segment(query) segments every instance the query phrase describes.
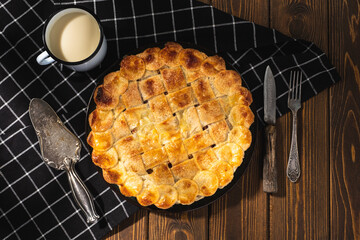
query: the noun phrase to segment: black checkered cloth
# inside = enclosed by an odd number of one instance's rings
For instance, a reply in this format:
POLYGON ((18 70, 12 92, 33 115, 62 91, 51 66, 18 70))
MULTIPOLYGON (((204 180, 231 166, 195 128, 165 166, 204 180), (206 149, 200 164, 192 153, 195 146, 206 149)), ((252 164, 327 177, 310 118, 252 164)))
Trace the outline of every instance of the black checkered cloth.
POLYGON ((244 84, 253 93, 255 112, 261 123, 263 112, 263 78, 266 66, 270 65, 275 77, 277 92, 277 112, 278 116, 288 112, 287 99, 290 71, 299 70, 303 73, 302 90, 303 102, 338 81, 340 77, 323 52, 312 43, 287 37, 278 32, 232 16, 199 2, 182 0, 119 1, 97 0, 67 1, 29 0, 1 0, 0 11, 0 239, 99 239, 121 222, 135 212, 137 208, 119 198, 108 186, 92 163, 86 147, 85 120, 87 104, 94 88, 101 79, 97 79, 105 70, 130 50, 156 42, 176 41, 191 43, 210 49, 226 59, 242 76, 244 84), (43 51, 42 32, 44 22, 54 10, 73 4, 81 5, 96 13, 101 20, 108 43, 108 54, 100 67, 86 73, 77 73, 65 68, 62 71, 57 63, 42 67, 36 63, 36 57, 43 51), (77 165, 77 170, 94 197, 96 210, 102 218, 96 223, 87 225, 79 208, 74 202, 65 172, 51 169, 42 160, 38 141, 28 115, 29 100, 36 97, 45 100, 52 106, 68 128, 82 140, 81 160, 77 165))

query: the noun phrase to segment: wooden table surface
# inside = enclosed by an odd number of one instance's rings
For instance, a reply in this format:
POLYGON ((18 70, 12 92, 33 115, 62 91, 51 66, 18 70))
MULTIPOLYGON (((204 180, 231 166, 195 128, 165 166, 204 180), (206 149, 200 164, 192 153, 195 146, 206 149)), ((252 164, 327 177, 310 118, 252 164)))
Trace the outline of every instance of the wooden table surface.
POLYGON ((195 211, 181 214, 159 214, 141 210, 107 235, 105 239, 153 239, 157 240, 164 239, 306 239, 360 239, 360 71, 360 0, 319 0, 315 1, 269 0, 219 0, 203 1, 221 10, 264 26, 273 28, 289 36, 315 42, 328 56, 342 77, 340 82, 304 103, 298 114, 298 133, 299 153, 302 173, 299 183, 293 184, 286 177, 286 168, 291 138, 291 114, 286 114, 277 121, 277 155, 279 192, 270 196, 262 191, 263 132, 258 134, 252 161, 244 176, 231 191, 211 205, 195 211))

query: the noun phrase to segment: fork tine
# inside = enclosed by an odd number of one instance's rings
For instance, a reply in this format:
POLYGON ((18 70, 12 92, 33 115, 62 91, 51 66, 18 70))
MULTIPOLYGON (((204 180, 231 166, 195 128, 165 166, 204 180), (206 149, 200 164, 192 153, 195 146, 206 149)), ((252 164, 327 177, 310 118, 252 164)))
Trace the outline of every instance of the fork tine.
POLYGON ((294 71, 293 74, 292 89, 292 99, 296 98, 295 97, 295 86, 296 78, 295 80, 296 75, 296 71, 294 71))
POLYGON ((302 82, 302 73, 301 71, 300 80, 300 89, 299 98, 301 102, 301 94, 302 90, 301 92, 302 82))
POLYGON ((301 72, 297 71, 296 86, 296 92, 295 99, 298 99, 299 93, 299 85, 300 73, 301 72))
POLYGON ((288 103, 290 99, 291 90, 292 78, 292 73, 293 73, 291 70, 290 75, 289 89, 288 96, 288 103))

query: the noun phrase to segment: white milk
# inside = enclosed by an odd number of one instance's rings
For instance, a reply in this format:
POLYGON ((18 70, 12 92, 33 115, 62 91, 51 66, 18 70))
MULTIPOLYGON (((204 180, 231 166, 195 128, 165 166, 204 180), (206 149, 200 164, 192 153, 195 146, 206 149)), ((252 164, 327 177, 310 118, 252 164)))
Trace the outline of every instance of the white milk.
POLYGON ((56 21, 51 28, 49 35, 48 34, 49 38, 47 42, 50 50, 56 57, 64 61, 71 62, 76 62, 85 59, 91 55, 96 49, 99 44, 100 40, 100 30, 97 22, 92 15, 82 12, 73 12, 63 16, 56 21))

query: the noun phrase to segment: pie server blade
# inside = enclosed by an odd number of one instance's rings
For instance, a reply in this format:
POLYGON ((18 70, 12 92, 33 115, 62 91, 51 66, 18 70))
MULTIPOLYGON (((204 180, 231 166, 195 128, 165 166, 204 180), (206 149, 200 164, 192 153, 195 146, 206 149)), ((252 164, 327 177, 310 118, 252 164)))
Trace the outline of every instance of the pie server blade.
POLYGON ((80 158, 81 141, 67 129, 50 105, 41 99, 35 98, 30 101, 29 112, 30 118, 38 138, 43 161, 50 166, 59 170, 66 170, 73 195, 75 200, 86 216, 87 223, 95 222, 99 217, 96 212, 94 207, 93 198, 83 182, 76 173, 75 164, 80 158))

